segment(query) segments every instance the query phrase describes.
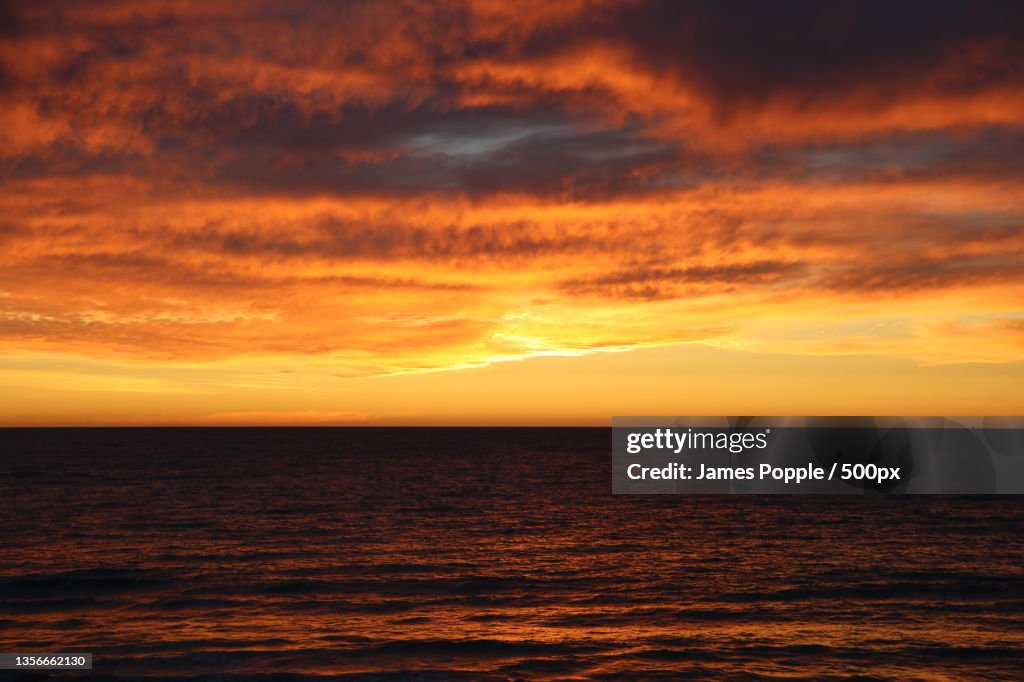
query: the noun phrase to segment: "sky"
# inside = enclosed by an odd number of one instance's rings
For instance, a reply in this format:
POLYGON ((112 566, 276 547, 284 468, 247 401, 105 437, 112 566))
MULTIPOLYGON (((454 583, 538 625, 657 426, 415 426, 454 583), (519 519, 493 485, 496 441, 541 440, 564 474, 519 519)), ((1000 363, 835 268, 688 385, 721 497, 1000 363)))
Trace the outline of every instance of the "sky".
POLYGON ((1024 414, 1024 40, 1024 2, 464 1, 399 1, 5 2, 0 10, 0 425, 299 424, 609 424, 613 415, 1024 414))

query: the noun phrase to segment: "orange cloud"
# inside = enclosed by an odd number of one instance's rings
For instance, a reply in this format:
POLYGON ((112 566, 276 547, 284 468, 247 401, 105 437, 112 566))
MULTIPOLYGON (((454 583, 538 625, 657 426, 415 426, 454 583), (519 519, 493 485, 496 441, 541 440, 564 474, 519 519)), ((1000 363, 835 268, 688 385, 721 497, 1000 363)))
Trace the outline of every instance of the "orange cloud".
MULTIPOLYGON (((624 3, 229 3, 14 4, 6 12, 0 58, 0 359, 30 355, 114 363, 121 385, 159 393, 164 383, 130 381, 140 365, 218 371, 242 362, 254 391, 268 391, 264 374, 301 368, 349 382, 482 366, 534 357, 564 358, 699 343, 736 350, 828 356, 853 353, 923 363, 1014 363, 1024 359, 1015 331, 1024 313, 1024 87, 1021 13, 1009 2, 949 2, 918 10, 872 3, 832 6, 817 3, 680 5, 653 1, 624 3)), ((192 416, 286 414, 281 405, 250 404, 235 395, 192 416)), ((291 411, 298 414, 387 414, 385 404, 334 409, 306 397, 291 411)), ((9 390, 51 386, 57 375, 33 364, 9 390)))

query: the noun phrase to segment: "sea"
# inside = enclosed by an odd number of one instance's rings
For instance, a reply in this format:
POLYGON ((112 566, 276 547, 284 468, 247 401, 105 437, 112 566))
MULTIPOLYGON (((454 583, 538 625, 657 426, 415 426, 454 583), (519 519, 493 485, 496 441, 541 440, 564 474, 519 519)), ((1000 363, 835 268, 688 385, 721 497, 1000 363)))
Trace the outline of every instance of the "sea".
POLYGON ((70 679, 133 680, 473 680, 675 680, 679 679, 894 680, 1024 679, 1024 496, 611 495, 611 430, 574 428, 97 428, 0 430, 0 652, 90 652, 94 658, 91 672, 0 672, 0 680, 70 679))

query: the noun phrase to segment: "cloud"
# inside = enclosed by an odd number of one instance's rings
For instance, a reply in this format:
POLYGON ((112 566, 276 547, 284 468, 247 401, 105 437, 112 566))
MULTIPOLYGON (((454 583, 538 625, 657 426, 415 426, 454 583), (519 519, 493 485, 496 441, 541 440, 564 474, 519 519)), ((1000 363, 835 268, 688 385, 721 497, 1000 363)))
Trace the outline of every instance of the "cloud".
POLYGON ((982 259, 960 258, 949 258, 938 260, 924 260, 885 266, 860 266, 825 276, 821 283, 824 287, 847 292, 853 291, 862 292, 884 291, 893 294, 913 290, 924 290, 931 291, 948 288, 962 288, 983 285, 1018 284, 1024 277, 1018 257, 991 257, 982 259))
POLYGON ((565 290, 574 295, 587 295, 605 298, 651 299, 729 293, 739 288, 792 284, 806 269, 803 264, 777 261, 757 261, 750 263, 664 268, 665 267, 636 268, 609 273, 586 280, 567 280, 560 284, 565 290))
MULTIPOLYGON (((321 357, 344 377, 417 372, 527 357, 730 338, 757 344, 756 320, 860 320, 886 316, 902 306, 945 307, 953 318, 975 311, 1016 320, 1024 257, 1024 137, 1023 12, 1015 2, 884 3, 590 2, 572 3, 214 2, 7 3, 0 26, 0 350, 54 349, 185 363, 296 355, 321 357)), ((973 346, 982 358, 987 337, 1002 359, 1016 352, 1001 330, 985 327, 973 346)), ((955 337, 953 329, 934 324, 926 335, 955 337)), ((914 356, 913 344, 893 344, 889 351, 914 356)))
POLYGON ((1016 3, 960 1, 889 3, 879 1, 819 3, 808 0, 788 0, 770 4, 741 2, 732 0, 683 3, 660 0, 611 8, 607 16, 591 21, 593 35, 625 45, 647 69, 668 73, 710 97, 719 116, 727 117, 777 98, 789 100, 800 108, 809 109, 855 98, 867 109, 886 109, 894 99, 924 97, 955 97, 1008 87, 1018 89, 1024 84, 1022 69, 1024 14, 1016 3))

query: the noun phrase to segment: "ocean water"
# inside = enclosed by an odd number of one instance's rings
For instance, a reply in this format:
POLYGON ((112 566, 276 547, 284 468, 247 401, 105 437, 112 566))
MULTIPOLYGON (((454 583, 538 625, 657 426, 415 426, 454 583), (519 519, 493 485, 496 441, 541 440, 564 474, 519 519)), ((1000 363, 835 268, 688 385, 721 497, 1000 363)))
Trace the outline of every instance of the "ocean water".
MULTIPOLYGON (((1024 679, 1024 499, 1007 497, 611 496, 609 429, 36 429, 0 431, 0 651, 69 651, 94 653, 93 677, 112 679, 598 680, 741 679, 1024 679)), ((43 674, 0 673, 0 679, 35 679, 43 674)))

